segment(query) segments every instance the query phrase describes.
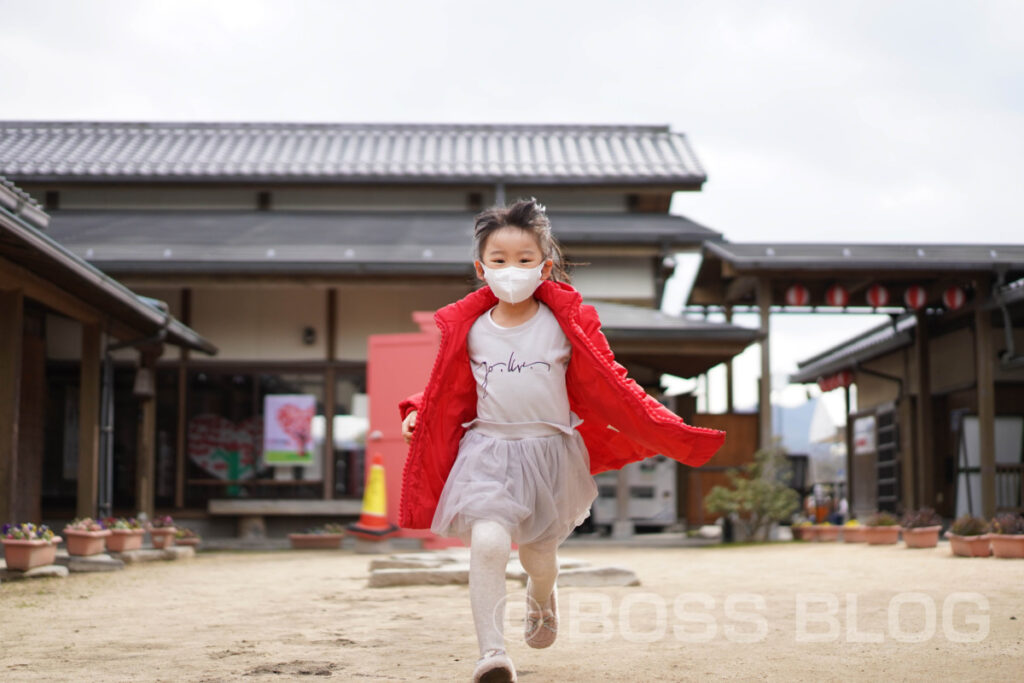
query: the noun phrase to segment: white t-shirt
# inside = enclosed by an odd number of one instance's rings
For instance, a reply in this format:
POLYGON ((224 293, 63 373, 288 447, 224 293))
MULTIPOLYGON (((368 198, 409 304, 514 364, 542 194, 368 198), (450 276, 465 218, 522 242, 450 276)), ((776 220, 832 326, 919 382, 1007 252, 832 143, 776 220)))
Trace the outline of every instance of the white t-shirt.
POLYGON ((468 346, 472 370, 477 383, 477 419, 463 425, 500 438, 522 438, 548 435, 560 432, 569 433, 580 420, 570 412, 565 380, 565 375, 571 354, 571 346, 550 309, 541 302, 537 312, 531 319, 515 327, 501 327, 491 318, 492 308, 477 319, 469 331, 468 346))

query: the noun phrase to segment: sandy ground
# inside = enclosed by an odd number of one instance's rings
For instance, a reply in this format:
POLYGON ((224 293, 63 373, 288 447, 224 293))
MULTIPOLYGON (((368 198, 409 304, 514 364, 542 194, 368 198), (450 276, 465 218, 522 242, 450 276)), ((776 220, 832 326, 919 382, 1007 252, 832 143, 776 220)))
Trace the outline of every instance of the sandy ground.
MULTIPOLYGON (((786 543, 770 545, 700 548, 562 547, 561 556, 629 567, 641 577, 640 587, 564 588, 560 591, 561 632, 553 648, 534 651, 523 644, 520 627, 506 626, 507 645, 522 681, 837 680, 1020 680, 1024 669, 1024 561, 953 558, 944 542, 935 551, 859 545, 786 543)), ((0 681, 163 681, 308 680, 310 675, 345 680, 469 680, 477 654, 466 586, 366 588, 370 556, 344 551, 201 553, 195 560, 130 566, 122 572, 2 584, 0 588, 0 681)), ((522 586, 510 581, 509 621, 522 618, 522 586)))

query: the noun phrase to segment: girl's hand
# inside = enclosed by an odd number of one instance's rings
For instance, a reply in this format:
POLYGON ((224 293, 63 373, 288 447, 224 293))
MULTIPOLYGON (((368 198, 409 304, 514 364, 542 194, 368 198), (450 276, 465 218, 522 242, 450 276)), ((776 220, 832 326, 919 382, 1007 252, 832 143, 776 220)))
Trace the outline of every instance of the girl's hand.
POLYGON ((407 415, 402 424, 402 434, 406 443, 410 443, 416 427, 417 415, 418 411, 414 410, 407 415))

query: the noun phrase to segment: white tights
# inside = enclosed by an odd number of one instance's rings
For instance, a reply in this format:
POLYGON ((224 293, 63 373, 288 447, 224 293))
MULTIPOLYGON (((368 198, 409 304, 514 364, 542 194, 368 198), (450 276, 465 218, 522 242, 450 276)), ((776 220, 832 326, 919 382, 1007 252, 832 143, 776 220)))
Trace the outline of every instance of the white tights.
MULTIPOLYGON (((506 582, 505 573, 510 554, 511 537, 502 525, 494 521, 482 520, 474 523, 471 530, 469 583, 471 607, 481 655, 489 649, 504 649, 503 631, 505 614, 506 582)), ((530 578, 530 597, 544 608, 549 607, 549 599, 558 575, 557 544, 527 544, 519 546, 519 560, 530 578)))

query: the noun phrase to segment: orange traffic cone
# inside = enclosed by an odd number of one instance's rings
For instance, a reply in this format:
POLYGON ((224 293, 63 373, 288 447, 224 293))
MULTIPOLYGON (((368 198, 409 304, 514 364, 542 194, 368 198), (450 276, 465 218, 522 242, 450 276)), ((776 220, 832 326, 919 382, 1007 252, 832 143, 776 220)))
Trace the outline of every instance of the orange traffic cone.
POLYGON ((386 496, 385 473, 382 454, 375 453, 372 457, 370 470, 368 474, 360 518, 358 522, 347 525, 348 531, 356 536, 370 540, 381 540, 395 534, 399 530, 397 526, 389 522, 386 515, 386 496))

